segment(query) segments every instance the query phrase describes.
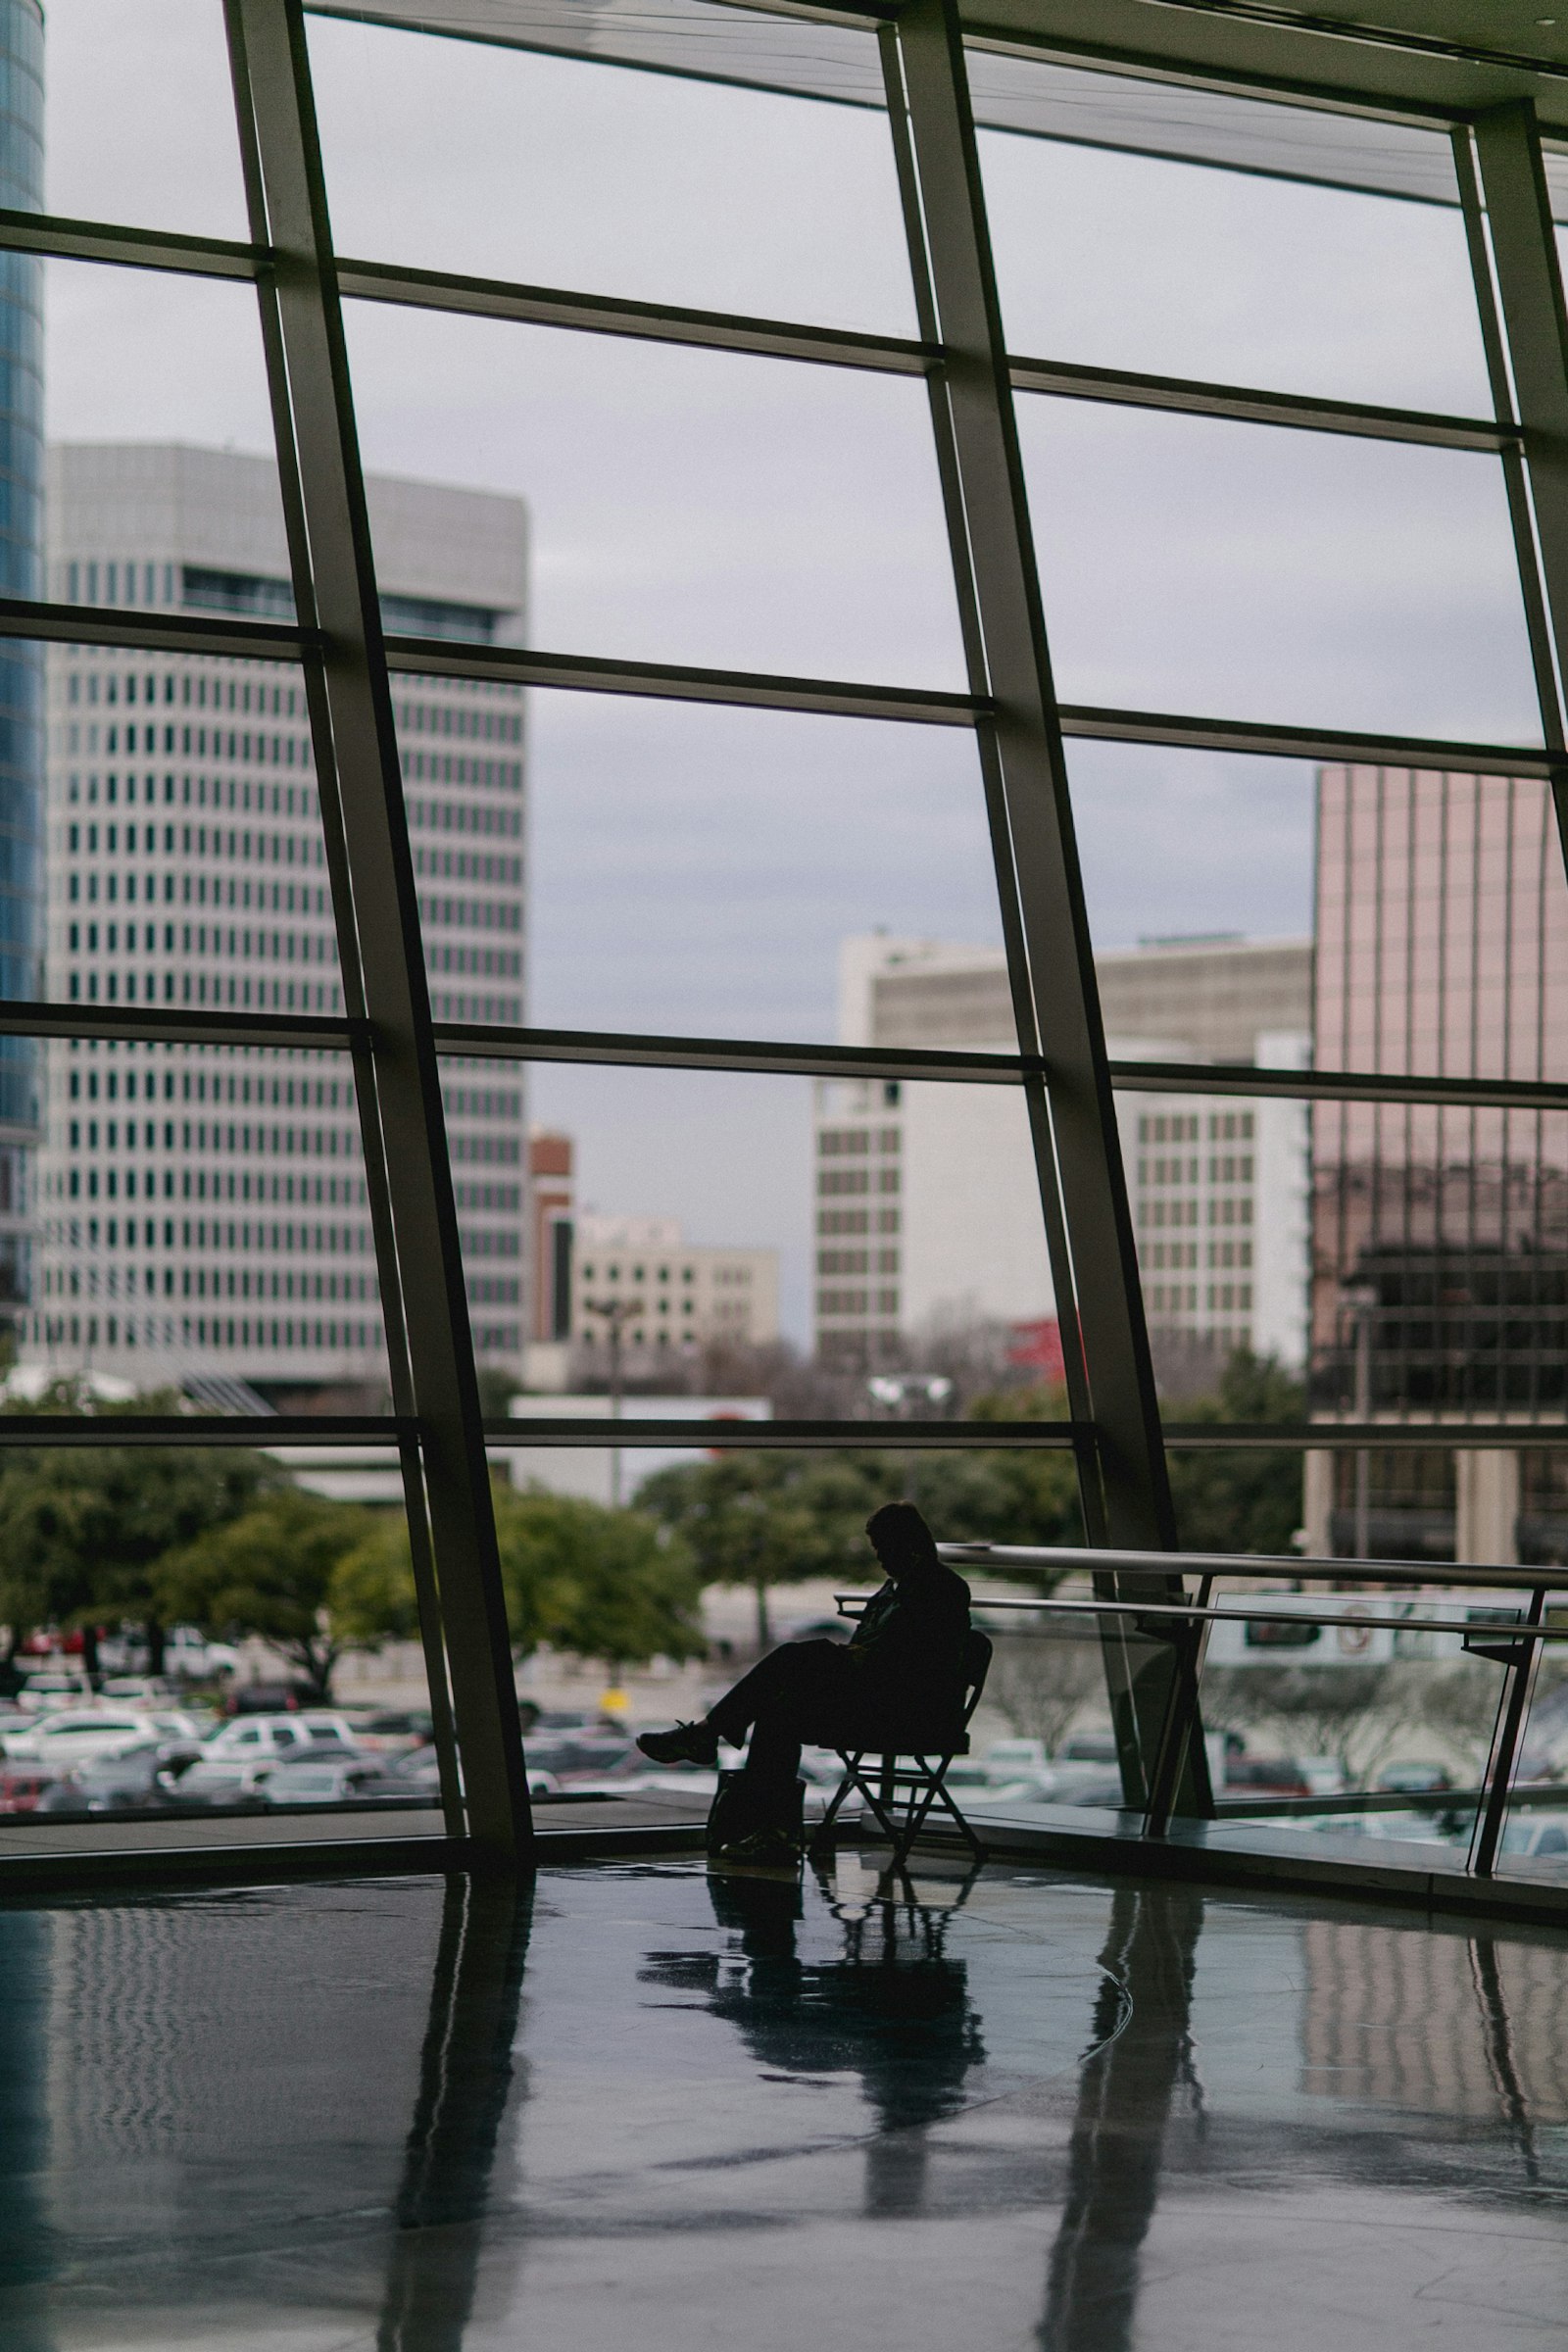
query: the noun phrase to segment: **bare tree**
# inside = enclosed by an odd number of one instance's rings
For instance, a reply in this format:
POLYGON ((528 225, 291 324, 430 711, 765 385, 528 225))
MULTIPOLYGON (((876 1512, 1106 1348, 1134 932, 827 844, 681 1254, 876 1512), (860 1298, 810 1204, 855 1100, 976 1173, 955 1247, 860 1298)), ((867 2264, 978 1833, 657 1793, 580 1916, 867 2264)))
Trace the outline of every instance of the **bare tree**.
POLYGON ((1092 1627, 1029 1626, 996 1635, 993 1660, 985 1694, 1018 1736, 1041 1740, 1049 1756, 1054 1754, 1089 1698, 1104 1693, 1104 1675, 1099 1635, 1092 1627))

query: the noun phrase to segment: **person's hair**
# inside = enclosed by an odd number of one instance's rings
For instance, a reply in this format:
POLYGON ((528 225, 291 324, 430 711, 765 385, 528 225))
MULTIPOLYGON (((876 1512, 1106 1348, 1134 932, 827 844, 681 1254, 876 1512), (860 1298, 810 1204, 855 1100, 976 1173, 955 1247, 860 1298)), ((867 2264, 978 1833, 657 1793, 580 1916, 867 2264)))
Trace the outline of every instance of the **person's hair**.
POLYGON ((866 1533, 880 1552, 883 1546, 932 1567, 939 1565, 935 1540, 919 1509, 909 1501, 895 1501, 880 1506, 866 1522, 866 1533))

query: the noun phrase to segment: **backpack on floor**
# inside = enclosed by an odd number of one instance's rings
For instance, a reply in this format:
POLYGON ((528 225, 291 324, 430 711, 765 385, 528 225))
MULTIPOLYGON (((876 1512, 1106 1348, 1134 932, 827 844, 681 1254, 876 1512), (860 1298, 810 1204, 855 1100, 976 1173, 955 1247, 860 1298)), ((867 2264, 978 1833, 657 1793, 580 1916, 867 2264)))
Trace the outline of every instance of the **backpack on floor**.
POLYGON ((721 1855, 752 1840, 791 1847, 797 1856, 805 1847, 804 1809, 806 1783, 797 1779, 764 1783, 742 1769, 721 1771, 707 1824, 706 1842, 709 1855, 721 1855))

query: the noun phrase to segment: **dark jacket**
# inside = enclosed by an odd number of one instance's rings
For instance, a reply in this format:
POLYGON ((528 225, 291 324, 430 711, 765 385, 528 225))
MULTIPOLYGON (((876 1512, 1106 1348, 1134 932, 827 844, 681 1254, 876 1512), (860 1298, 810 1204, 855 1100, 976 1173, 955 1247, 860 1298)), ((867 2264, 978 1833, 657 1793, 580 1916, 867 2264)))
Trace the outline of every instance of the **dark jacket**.
POLYGON ((881 1710, 894 1709, 900 1715, 938 1710, 945 1715, 961 1709, 965 1638, 969 1630, 969 1588, 962 1578, 941 1564, 887 1581, 866 1605, 850 1642, 851 1653, 859 1657, 866 1700, 881 1710))

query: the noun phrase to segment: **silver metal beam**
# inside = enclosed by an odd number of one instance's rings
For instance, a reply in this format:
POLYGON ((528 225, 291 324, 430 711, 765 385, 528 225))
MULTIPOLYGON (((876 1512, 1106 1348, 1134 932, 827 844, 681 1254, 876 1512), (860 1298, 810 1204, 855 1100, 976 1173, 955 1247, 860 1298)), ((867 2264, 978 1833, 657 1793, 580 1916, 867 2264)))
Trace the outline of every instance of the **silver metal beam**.
POLYGON ((0 207, 0 248, 51 257, 104 263, 241 281, 253 280, 270 258, 266 249, 248 244, 94 220, 83 220, 0 207))
POLYGON ((909 375, 925 374, 941 356, 920 341, 589 294, 568 290, 340 258, 337 265, 340 293, 352 299, 729 352, 909 375))
POLYGON ((1475 171, 1469 171, 1462 138, 1456 142, 1481 321, 1496 400, 1505 397, 1504 361, 1522 432, 1523 479, 1516 461, 1507 475, 1524 604, 1545 738, 1560 759, 1551 776, 1560 842, 1568 859, 1568 764, 1562 760, 1565 732, 1563 680, 1568 676, 1568 316, 1534 108, 1528 98, 1483 114, 1471 125, 1475 171), (1485 207, 1485 230, 1476 216, 1478 197, 1485 207))
POLYGON ((315 1052, 339 1052, 366 1043, 369 1034, 364 1023, 327 1015, 200 1012, 168 1008, 21 1000, 0 1000, 0 1035, 173 1044, 237 1049, 269 1047, 315 1052))
MULTIPOLYGON (((912 0, 884 40, 890 115, 906 124, 907 148, 898 142, 913 271, 945 353, 937 432, 952 461, 944 469, 960 611, 970 615, 971 690, 995 706, 981 725, 994 759, 994 843, 1000 898, 1018 914, 1012 949, 1021 1054, 1051 1048, 1050 1135, 1035 1129, 1045 1210, 1060 1182, 1083 1373, 1099 1437, 1085 1518, 1112 1544, 1173 1547, 1175 1532, 1106 1055, 995 278, 957 11, 952 0, 912 0)), ((1162 1645, 1137 1652, 1112 1635, 1105 1645, 1124 1782, 1131 1802, 1148 1798, 1171 1709, 1173 1661, 1162 1645)), ((1183 1733, 1184 1786, 1189 1807, 1208 1809, 1201 1744, 1183 1733)), ((1108 1597, 1181 1597, 1170 1579, 1153 1576, 1108 1597)))
POLYGON ((323 795, 333 789, 353 885, 349 904, 333 881, 344 962, 357 961, 374 1034, 377 1129, 366 1134, 366 1157, 384 1152, 396 1258, 379 1268, 383 1293, 396 1292, 407 1331, 469 1830, 482 1853, 527 1859, 532 1838, 518 1718, 406 813, 314 108, 301 0, 226 0, 229 40, 256 238, 275 255, 261 291, 276 307, 269 368, 280 460, 296 476, 311 567, 295 594, 320 627, 322 698, 317 764, 323 795))
POLYGON ((1464 417, 1253 389, 1014 355, 1008 361, 1014 390, 1194 416, 1428 446, 1495 452, 1518 441, 1518 429, 1501 420, 1464 417))
POLYGON ((1306 761, 1395 766, 1501 777, 1518 776, 1550 777, 1555 761, 1548 748, 1383 735, 1106 708, 1062 705, 1060 710, 1061 732, 1069 738, 1276 757, 1306 761))
POLYGON ((669 664, 632 662, 537 651, 391 636, 385 641, 388 665, 393 672, 466 680, 480 680, 811 713, 956 726, 971 726, 979 707, 969 695, 669 664))

